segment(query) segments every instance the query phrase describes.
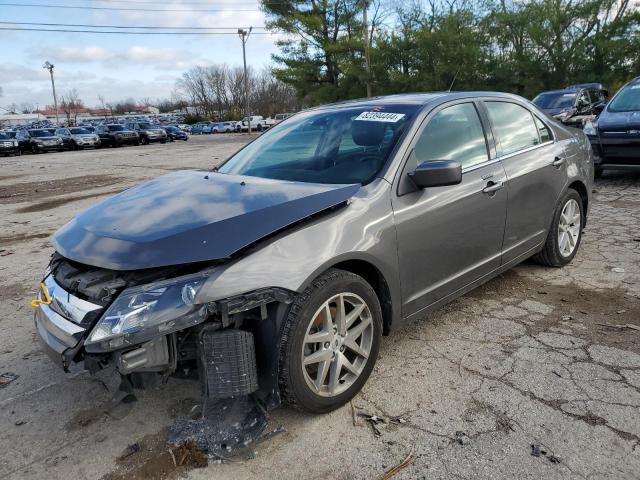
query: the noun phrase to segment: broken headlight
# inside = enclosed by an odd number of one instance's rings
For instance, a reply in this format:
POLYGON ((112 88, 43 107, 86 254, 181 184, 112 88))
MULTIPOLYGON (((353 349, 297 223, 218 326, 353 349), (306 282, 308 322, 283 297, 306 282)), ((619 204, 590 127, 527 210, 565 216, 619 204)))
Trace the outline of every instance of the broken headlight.
POLYGON ((584 125, 583 131, 586 135, 590 135, 593 136, 597 135, 597 122, 594 122, 590 120, 587 120, 584 125))
POLYGON ((137 344, 198 324, 205 320, 208 314, 207 304, 195 304, 195 297, 207 278, 201 274, 186 277, 153 283, 124 290, 109 307, 93 329, 85 343, 85 348, 89 351, 104 351, 137 344))

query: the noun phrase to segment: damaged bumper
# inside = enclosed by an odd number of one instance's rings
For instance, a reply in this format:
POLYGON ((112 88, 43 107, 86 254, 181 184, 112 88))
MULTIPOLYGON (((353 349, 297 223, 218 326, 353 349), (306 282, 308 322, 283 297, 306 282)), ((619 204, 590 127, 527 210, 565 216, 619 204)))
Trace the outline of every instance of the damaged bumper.
POLYGON ((62 289, 51 275, 47 275, 41 284, 35 310, 34 319, 40 342, 48 356, 57 364, 67 371, 78 354, 87 333, 87 328, 104 308, 73 295, 62 289))
MULTIPOLYGON (((146 285, 124 289, 105 305, 90 302, 67 290, 56 280, 55 269, 43 280, 38 298, 34 300, 35 312, 35 324, 42 347, 55 363, 68 372, 74 363, 92 373, 111 364, 122 377, 141 374, 159 374, 164 377, 189 370, 203 383, 203 390, 210 398, 229 398, 256 392, 266 405, 275 406, 279 403, 277 388, 277 345, 279 321, 293 297, 293 292, 278 288, 266 288, 200 305, 184 311, 184 315, 161 324, 152 323, 143 328, 145 321, 157 313, 152 311, 131 329, 123 322, 118 325, 127 332, 126 336, 113 335, 97 341, 92 341, 102 329, 116 325, 114 318, 132 305, 132 298, 139 302, 139 294, 149 303, 148 295, 177 288, 181 294, 189 293, 181 285, 194 285, 194 278, 202 278, 200 273, 153 283, 151 288, 146 285), (196 322, 193 311, 199 311, 196 322), (252 379, 249 384, 242 383, 248 379, 252 379)), ((74 280, 87 283, 87 279, 74 280)))

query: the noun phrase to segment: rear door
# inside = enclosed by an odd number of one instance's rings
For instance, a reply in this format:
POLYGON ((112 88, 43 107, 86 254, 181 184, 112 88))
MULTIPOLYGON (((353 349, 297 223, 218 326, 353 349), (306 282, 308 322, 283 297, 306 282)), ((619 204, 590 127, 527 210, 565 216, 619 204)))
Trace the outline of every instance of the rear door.
POLYGON ((556 203, 566 183, 566 154, 562 145, 554 140, 551 129, 543 121, 524 106, 515 102, 500 100, 486 100, 484 103, 496 142, 497 157, 502 161, 507 177, 508 206, 503 251, 503 264, 519 258, 523 259, 532 254, 534 249, 545 241, 556 203))
POLYGON ((468 99, 457 103, 441 106, 429 115, 409 148, 405 166, 401 174, 397 195, 392 200, 397 233, 398 252, 403 300, 403 315, 408 316, 436 303, 486 275, 499 267, 506 214, 506 192, 503 188, 506 176, 502 165, 489 154, 490 149, 477 104, 468 99), (415 185, 407 187, 407 174, 415 169, 420 162, 433 160, 452 160, 460 162, 463 168, 462 182, 457 185, 416 189, 415 185))

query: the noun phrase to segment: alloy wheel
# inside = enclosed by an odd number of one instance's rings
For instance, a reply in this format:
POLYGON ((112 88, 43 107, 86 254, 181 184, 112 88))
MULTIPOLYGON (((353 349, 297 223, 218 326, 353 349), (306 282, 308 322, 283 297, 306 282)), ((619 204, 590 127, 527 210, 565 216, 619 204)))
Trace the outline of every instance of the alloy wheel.
POLYGON ((580 208, 576 200, 572 198, 563 207, 558 226, 558 243, 560 254, 564 257, 568 257, 574 252, 580 235, 581 227, 581 215, 580 208))
POLYGON ((372 315, 368 305, 359 295, 345 292, 333 296, 322 304, 313 315, 306 332, 301 353, 304 378, 309 388, 318 395, 325 397, 333 397, 346 391, 360 376, 368 361, 373 342, 374 330, 372 315))

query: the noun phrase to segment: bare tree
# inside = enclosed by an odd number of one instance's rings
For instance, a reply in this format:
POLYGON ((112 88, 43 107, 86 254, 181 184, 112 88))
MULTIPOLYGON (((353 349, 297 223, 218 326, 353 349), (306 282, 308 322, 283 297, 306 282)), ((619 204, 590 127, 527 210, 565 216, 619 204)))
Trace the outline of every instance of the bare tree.
POLYGON ((71 118, 73 117, 73 124, 77 123, 78 110, 84 108, 84 102, 80 99, 78 90, 74 88, 61 97, 60 107, 65 114, 69 123, 71 122, 71 118))

